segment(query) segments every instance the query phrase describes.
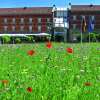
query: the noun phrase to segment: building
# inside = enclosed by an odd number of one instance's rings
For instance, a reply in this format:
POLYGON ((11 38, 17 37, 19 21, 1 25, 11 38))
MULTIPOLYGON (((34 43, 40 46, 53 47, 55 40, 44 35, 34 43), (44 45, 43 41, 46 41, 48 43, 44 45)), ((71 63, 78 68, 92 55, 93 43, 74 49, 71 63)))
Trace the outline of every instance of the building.
POLYGON ((19 34, 24 33, 25 35, 25 33, 29 34, 32 33, 36 33, 45 32, 50 33, 52 25, 52 7, 34 7, 28 8, 30 7, 26 7, 22 8, 0 8, 0 33, 4 34, 4 33, 8 34, 12 34, 14 33, 18 34, 21 33, 19 34))
POLYGON ((53 11, 53 21, 54 33, 54 37, 57 36, 55 37, 60 36, 60 39, 62 36, 64 41, 66 41, 66 38, 63 38, 66 37, 67 31, 67 26, 68 28, 67 21, 67 8, 62 8, 56 7, 54 4, 53 11))
POLYGON ((62 36, 59 38, 62 38, 62 41, 70 41, 77 40, 77 37, 80 35, 82 26, 82 18, 84 17, 86 21, 86 32, 84 33, 88 33, 88 26, 90 15, 94 21, 94 32, 99 33, 100 31, 100 23, 99 19, 100 15, 100 5, 71 5, 71 3, 69 3, 69 6, 65 8, 60 8, 55 6, 55 5, 52 7, 33 7, 15 8, 0 8, 0 33, 3 34, 22 34, 47 33, 51 33, 54 38, 54 41, 56 36, 62 36))
POLYGON ((84 33, 88 33, 88 28, 90 15, 92 18, 93 21, 94 19, 94 24, 93 28, 94 26, 94 31, 95 33, 99 33, 100 31, 100 5, 94 5, 90 4, 92 5, 71 5, 71 9, 70 20, 70 30, 71 40, 75 39, 75 37, 81 33, 82 22, 82 18, 84 17, 86 21, 86 32, 84 33))

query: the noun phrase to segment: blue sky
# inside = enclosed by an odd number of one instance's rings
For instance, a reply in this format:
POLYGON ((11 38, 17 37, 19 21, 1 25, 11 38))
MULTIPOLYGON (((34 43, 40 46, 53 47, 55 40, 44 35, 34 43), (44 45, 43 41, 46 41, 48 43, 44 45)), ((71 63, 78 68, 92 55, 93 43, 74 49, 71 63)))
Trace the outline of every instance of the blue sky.
POLYGON ((14 7, 26 7, 41 6, 52 6, 54 4, 59 7, 63 7, 67 6, 70 1, 72 4, 92 4, 90 3, 98 5, 99 3, 100 5, 100 0, 0 0, 0 8, 4 8, 7 7, 5 8, 14 7))

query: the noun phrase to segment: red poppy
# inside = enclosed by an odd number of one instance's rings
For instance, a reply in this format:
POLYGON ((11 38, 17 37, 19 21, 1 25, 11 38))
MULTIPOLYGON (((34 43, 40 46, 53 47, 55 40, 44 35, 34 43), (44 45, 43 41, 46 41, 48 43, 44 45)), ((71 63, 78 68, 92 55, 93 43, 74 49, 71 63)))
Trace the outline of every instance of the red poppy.
POLYGON ((28 92, 32 92, 32 88, 30 87, 28 87, 27 90, 28 92))
POLYGON ((34 50, 29 50, 28 53, 28 55, 32 56, 35 52, 34 50))
POLYGON ((51 42, 47 42, 46 45, 46 47, 50 49, 52 46, 51 42))
POLYGON ((91 86, 91 83, 89 82, 85 82, 84 85, 87 86, 91 86))
POLYGON ((3 85, 4 84, 8 84, 8 80, 2 80, 3 85))
POLYGON ((73 49, 72 48, 68 48, 65 50, 69 53, 73 53, 73 49))

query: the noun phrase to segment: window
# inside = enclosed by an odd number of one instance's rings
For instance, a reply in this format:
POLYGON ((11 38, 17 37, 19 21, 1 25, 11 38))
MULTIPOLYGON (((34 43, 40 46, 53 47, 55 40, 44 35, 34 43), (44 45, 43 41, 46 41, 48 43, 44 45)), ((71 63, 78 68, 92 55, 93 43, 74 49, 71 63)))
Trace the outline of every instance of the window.
POLYGON ((73 18, 73 20, 76 20, 76 15, 74 15, 73 18))
POLYGON ((29 18, 29 23, 32 23, 32 18, 29 18))
POLYGON ((15 26, 12 26, 12 31, 15 31, 15 26))
POLYGON ((24 26, 20 26, 20 31, 24 31, 24 26))
POLYGON ((4 18, 4 23, 7 23, 7 18, 4 18))
POLYGON ((50 22, 50 18, 47 18, 47 22, 50 22))
POLYGON ((92 20, 96 19, 94 18, 96 17, 92 16, 92 20))
POLYGON ((7 31, 8 26, 4 26, 4 31, 7 31))
POLYGON ((81 16, 83 20, 84 17, 85 20, 85 16, 83 15, 81 16))
POLYGON ((76 28, 76 24, 73 24, 73 29, 75 29, 76 28))
POLYGON ((61 15, 60 11, 57 11, 57 16, 59 19, 61 15))
POLYGON ((41 23, 41 18, 38 18, 38 23, 41 23))
POLYGON ((41 26, 39 24, 38 28, 38 32, 41 32, 41 26))
POLYGON ((29 31, 32 32, 32 26, 30 24, 29 29, 29 31))
POLYGON ((67 18, 67 11, 64 11, 64 17, 67 18))
POLYGON ((15 20, 17 19, 13 18, 12 20, 13 24, 15 24, 15 20))
POLYGON ((50 27, 48 25, 47 27, 47 31, 50 31, 50 27))
POLYGON ((24 23, 24 18, 21 18, 21 23, 24 23))

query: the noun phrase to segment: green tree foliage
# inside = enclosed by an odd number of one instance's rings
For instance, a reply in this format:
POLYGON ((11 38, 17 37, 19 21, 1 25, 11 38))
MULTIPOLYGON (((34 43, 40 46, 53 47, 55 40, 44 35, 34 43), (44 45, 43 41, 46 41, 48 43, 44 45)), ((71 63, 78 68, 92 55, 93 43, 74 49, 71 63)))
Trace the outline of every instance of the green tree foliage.
POLYGON ((29 42, 35 42, 35 40, 33 36, 27 36, 28 43, 29 42))
POLYGON ((9 43, 11 41, 11 37, 9 36, 2 36, 3 42, 5 43, 9 43))
POLYGON ((15 39, 16 43, 21 43, 21 39, 19 38, 17 38, 15 39))

